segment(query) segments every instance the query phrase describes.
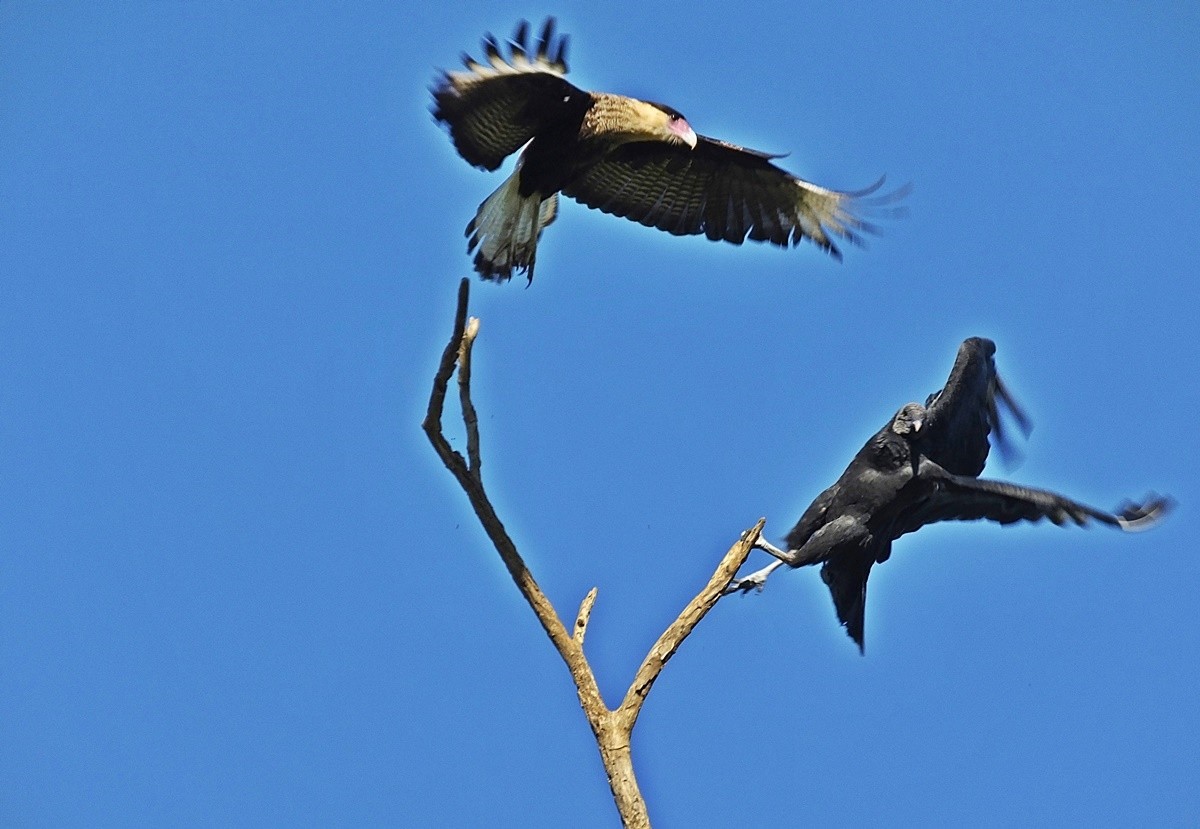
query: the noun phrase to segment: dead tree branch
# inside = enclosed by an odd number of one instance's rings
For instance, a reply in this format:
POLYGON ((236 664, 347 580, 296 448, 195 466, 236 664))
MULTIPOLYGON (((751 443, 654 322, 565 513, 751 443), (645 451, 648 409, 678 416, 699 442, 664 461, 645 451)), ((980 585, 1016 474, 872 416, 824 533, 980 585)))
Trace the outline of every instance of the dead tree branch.
POLYGON ((607 708, 583 649, 586 632, 598 591, 594 587, 582 601, 570 634, 552 605, 533 578, 489 500, 482 481, 477 413, 470 397, 471 353, 479 327, 477 318, 467 319, 469 280, 461 280, 453 331, 437 370, 423 428, 440 458, 465 491, 477 516, 515 582, 570 671, 582 707, 594 733, 618 810, 626 827, 649 827, 649 817, 632 767, 631 734, 646 697, 663 668, 697 624, 713 608, 749 554, 762 529, 764 520, 742 534, 721 560, 709 581, 652 646, 618 708, 607 708), (467 459, 451 447, 442 430, 442 418, 449 381, 458 365, 460 401, 467 437, 467 459))

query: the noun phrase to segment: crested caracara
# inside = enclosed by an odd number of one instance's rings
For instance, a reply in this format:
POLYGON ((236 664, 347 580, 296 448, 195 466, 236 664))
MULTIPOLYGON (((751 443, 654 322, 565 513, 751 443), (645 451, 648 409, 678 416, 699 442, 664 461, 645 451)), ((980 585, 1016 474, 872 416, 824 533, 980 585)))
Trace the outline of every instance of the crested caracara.
POLYGON ((807 238, 837 258, 841 257, 831 235, 857 242, 870 227, 853 208, 880 185, 855 193, 832 191, 801 180, 770 163, 774 156, 696 134, 682 114, 664 105, 618 95, 583 91, 565 80, 567 36, 555 36, 553 18, 548 18, 533 49, 525 20, 518 24, 506 57, 493 35, 484 37, 485 63, 464 56, 465 71, 445 72, 432 89, 434 118, 446 126, 460 156, 476 167, 494 171, 507 156, 522 148, 514 173, 480 205, 466 231, 476 270, 486 279, 508 280, 515 269, 532 280, 539 234, 556 218, 558 192, 591 207, 678 235, 698 235, 739 245, 747 238, 786 247, 807 238))

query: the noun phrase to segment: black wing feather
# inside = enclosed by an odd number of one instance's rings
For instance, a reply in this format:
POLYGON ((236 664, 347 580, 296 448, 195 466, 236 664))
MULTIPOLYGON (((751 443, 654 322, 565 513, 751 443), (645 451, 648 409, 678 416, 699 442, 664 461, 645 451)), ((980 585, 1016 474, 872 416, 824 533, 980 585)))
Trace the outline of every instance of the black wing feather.
POLYGON ((920 477, 935 484, 930 495, 905 513, 897 528, 897 535, 914 531, 927 524, 951 520, 964 521, 985 519, 1002 524, 1010 524, 1019 521, 1036 522, 1045 519, 1057 525, 1072 523, 1082 526, 1093 520, 1125 530, 1139 530, 1147 528, 1158 521, 1171 505, 1169 499, 1151 495, 1143 504, 1126 503, 1114 513, 1100 510, 1053 492, 1007 482, 954 475, 923 459, 920 470, 920 477))
POLYGON ((506 58, 494 35, 486 34, 483 44, 486 59, 482 64, 464 55, 465 71, 445 72, 433 88, 434 103, 432 110, 435 119, 447 127, 456 149, 469 164, 493 171, 510 155, 541 131, 552 126, 567 112, 574 112, 590 98, 589 94, 565 80, 565 37, 555 39, 551 17, 543 27, 535 52, 530 56, 528 23, 520 22, 510 42, 510 57, 506 58), (564 109, 564 100, 574 104, 564 109))
POLYGON ((949 377, 943 389, 930 396, 926 403, 927 413, 920 443, 920 452, 948 471, 958 475, 977 476, 983 471, 990 449, 989 435, 994 434, 1000 444, 1005 440, 998 403, 1002 403, 1026 433, 1029 429, 1029 422, 999 378, 994 363, 995 344, 990 340, 973 336, 962 343, 949 377))
POLYGON ((771 163, 773 156, 699 135, 696 148, 662 142, 634 142, 613 151, 563 188, 563 193, 588 206, 678 235, 699 235, 741 244, 748 238, 785 247, 806 237, 836 256, 838 251, 830 236, 839 236, 854 242, 861 241, 860 233, 870 229, 866 222, 852 212, 854 195, 823 189, 795 177, 771 163))

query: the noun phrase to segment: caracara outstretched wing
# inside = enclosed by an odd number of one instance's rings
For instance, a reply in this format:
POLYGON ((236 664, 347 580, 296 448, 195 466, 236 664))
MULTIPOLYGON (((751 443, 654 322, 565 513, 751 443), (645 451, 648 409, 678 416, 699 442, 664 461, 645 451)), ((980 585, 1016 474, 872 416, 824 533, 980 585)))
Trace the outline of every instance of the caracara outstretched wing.
POLYGON ((747 238, 786 247, 807 238, 836 257, 841 257, 831 235, 859 243, 861 234, 873 228, 853 211, 855 199, 873 192, 879 185, 856 194, 825 189, 797 178, 771 163, 773 156, 700 135, 694 149, 657 142, 630 143, 615 150, 566 187, 563 193, 590 207, 678 235, 705 235, 710 239, 740 244, 747 238))
POLYGON ((961 344, 952 370, 944 388, 930 396, 926 403, 927 411, 919 443, 919 452, 955 475, 977 476, 983 471, 989 452, 989 434, 993 434, 1003 447, 1004 436, 997 402, 1003 403, 1025 433, 1029 432, 1029 422, 999 379, 994 362, 995 344, 990 340, 973 336, 961 344))
POLYGON ((522 20, 509 43, 511 55, 507 60, 493 35, 487 35, 483 42, 486 65, 464 55, 463 62, 467 71, 445 72, 433 88, 435 119, 447 126, 456 149, 470 164, 489 170, 495 170, 506 157, 528 142, 537 132, 558 118, 565 99, 571 99, 577 107, 588 95, 563 79, 568 69, 565 60, 567 36, 555 37, 553 17, 544 24, 535 49, 531 49, 528 40, 528 24, 522 20))

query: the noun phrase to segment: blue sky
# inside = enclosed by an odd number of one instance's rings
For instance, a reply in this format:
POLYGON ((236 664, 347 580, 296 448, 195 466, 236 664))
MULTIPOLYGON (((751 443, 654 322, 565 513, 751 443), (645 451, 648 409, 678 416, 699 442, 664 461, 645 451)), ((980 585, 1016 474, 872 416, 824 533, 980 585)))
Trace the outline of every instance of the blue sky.
POLYGON ((483 319, 474 359, 487 485, 534 573, 564 616, 598 585, 587 650, 609 702, 616 703, 651 642, 704 582, 729 544, 761 515, 776 540, 897 407, 940 387, 964 336, 994 338, 999 369, 1036 424, 1018 469, 993 461, 987 473, 1061 491, 1104 509, 1153 489, 1176 497, 1177 511, 1153 533, 943 524, 904 539, 872 577, 864 658, 840 629, 815 569, 778 573, 762 595, 722 601, 663 672, 634 735, 635 762, 656 826, 905 824, 1194 825, 1200 821, 1195 525, 1198 385, 1196 192, 1200 191, 1200 14, 1189 3, 947 8, 941 4, 562 4, 553 8, 466 4, 0 4, 0 707, 0 823, 7 825, 383 825, 614 826, 616 818, 594 745, 566 672, 418 428, 461 278, 470 271, 461 228, 502 177, 470 169, 428 115, 428 83, 489 30, 508 35, 517 19, 559 15, 576 84, 670 102, 701 132, 787 156, 787 169, 831 188, 913 182, 908 214, 839 265, 809 245, 793 251, 674 238, 568 203, 543 239, 533 286, 473 284, 472 312, 483 319))

